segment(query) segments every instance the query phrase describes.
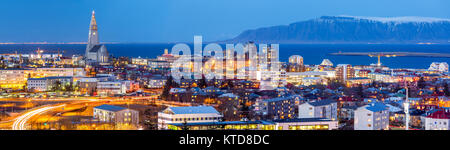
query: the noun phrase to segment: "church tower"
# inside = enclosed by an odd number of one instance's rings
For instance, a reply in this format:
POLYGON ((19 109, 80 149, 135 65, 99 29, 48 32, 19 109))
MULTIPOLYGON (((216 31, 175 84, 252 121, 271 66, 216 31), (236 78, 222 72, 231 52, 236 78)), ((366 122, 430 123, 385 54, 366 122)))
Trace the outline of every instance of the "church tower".
POLYGON ((98 31, 95 15, 95 11, 93 11, 92 14, 90 25, 89 36, 86 51, 86 53, 84 54, 88 55, 90 48, 91 50, 94 46, 99 44, 98 31))
POLYGON ((95 16, 95 12, 93 10, 92 14, 89 31, 89 38, 87 44, 85 56, 85 60, 87 60, 89 64, 90 63, 97 63, 104 64, 108 62, 109 56, 108 58, 109 55, 105 45, 100 44, 98 36, 98 30, 95 16))

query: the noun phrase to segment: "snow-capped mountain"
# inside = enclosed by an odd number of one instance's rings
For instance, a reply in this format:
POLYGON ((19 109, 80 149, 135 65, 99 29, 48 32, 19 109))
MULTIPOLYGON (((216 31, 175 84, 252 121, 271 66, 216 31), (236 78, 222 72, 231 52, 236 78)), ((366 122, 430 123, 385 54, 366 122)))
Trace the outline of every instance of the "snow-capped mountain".
POLYGON ((375 17, 338 16, 324 16, 315 19, 293 23, 288 25, 275 26, 245 31, 233 39, 228 40, 227 42, 245 42, 249 41, 277 43, 450 43, 450 19, 419 17, 393 17, 389 18, 375 17))

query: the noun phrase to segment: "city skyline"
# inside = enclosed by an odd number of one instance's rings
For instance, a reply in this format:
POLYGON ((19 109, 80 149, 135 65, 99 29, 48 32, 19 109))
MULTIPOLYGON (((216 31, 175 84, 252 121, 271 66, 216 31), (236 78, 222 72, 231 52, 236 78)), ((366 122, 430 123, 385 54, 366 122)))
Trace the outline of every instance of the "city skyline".
MULTIPOLYGON (((10 40, 41 39, 46 41, 18 44, 0 41, 0 130, 450 130, 450 31, 450 19, 439 19, 446 10, 392 10, 387 8, 403 5, 397 1, 383 9, 375 3, 369 2, 359 3, 354 0, 331 2, 315 7, 316 2, 295 2, 277 3, 249 1, 236 3, 196 1, 184 2, 178 1, 127 3, 120 1, 48 1, 44 7, 42 0, 31 7, 31 2, 16 14, 7 14, 4 19, 9 21, 5 30, 0 23, 0 37, 10 40), (420 14, 427 17, 393 17, 404 14, 420 14), (334 4, 332 11, 318 10, 326 15, 315 13, 316 8, 330 8, 334 4), (72 44, 51 44, 53 39, 72 44), (376 11, 367 10, 359 4, 377 9, 376 11), (29 13, 38 8, 46 12, 29 13), (241 28, 245 28, 239 35, 232 38, 241 28), (305 4, 309 9, 303 9, 298 4, 305 4), (352 15, 334 15, 334 13, 348 13, 352 15), (136 44, 136 43, 163 42, 167 43, 136 44), (369 17, 383 15, 382 10, 388 17, 369 17), (89 12, 89 18, 84 16, 84 11, 89 12), (279 25, 289 21, 290 25, 279 25), (221 37, 222 32, 230 35, 225 36, 221 37), (111 42, 124 44, 106 44, 111 42)), ((205 138, 208 148, 212 145, 213 137, 205 138)), ((189 142, 180 138, 179 145, 189 142)), ((417 6, 424 1, 411 1, 417 6)), ((406 9, 413 9, 412 5, 404 5, 406 9)), ((10 2, 11 8, 20 3, 10 2)), ((421 5, 425 8, 432 5, 421 5)))
POLYGON ((320 1, 316 2, 302 1, 290 1, 283 3, 275 3, 275 1, 247 1, 243 2, 231 1, 212 2, 204 1, 179 1, 149 2, 135 1, 131 2, 117 1, 56 1, 48 0, 39 2, 25 1, 6 1, 0 7, 0 13, 4 14, 3 19, 6 23, 0 25, 0 43, 59 42, 84 42, 88 34, 84 29, 89 26, 89 14, 93 9, 97 12, 99 27, 103 34, 101 41, 127 43, 133 42, 144 43, 185 42, 191 42, 194 35, 203 35, 206 41, 223 40, 233 38, 243 31, 262 27, 287 24, 299 21, 317 18, 323 15, 341 15, 387 17, 408 16, 417 16, 441 18, 450 18, 447 8, 449 2, 437 0, 429 1, 378 1, 360 2, 352 0, 335 2, 331 1, 320 1), (280 10, 275 8, 285 8, 280 10))

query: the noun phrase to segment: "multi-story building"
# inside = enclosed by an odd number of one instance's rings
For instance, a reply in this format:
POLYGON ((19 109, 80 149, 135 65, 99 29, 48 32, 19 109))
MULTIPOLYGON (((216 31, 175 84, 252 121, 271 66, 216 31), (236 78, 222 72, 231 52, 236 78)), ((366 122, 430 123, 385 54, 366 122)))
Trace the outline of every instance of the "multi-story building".
POLYGON ((296 118, 292 119, 286 119, 274 120, 275 126, 276 124, 275 130, 334 130, 338 129, 338 122, 337 120, 333 120, 322 118, 296 118))
POLYGON ((65 89, 68 86, 74 86, 70 84, 73 83, 73 77, 65 77, 62 76, 58 77, 54 77, 36 78, 29 78, 27 82, 27 89, 30 91, 49 91, 53 89, 53 87, 58 86, 60 86, 61 89, 65 89))
POLYGON ((0 70, 0 88, 23 89, 27 83, 28 73, 30 70, 26 69, 2 69, 4 70, 0 70))
POLYGON ((333 100, 329 100, 327 99, 325 100, 319 100, 312 102, 307 102, 299 105, 298 108, 298 118, 326 118, 332 120, 337 120, 337 102, 333 100))
POLYGON ((94 94, 97 90, 97 85, 98 79, 96 78, 82 78, 78 80, 79 90, 81 94, 94 95, 94 94))
POLYGON ((369 73, 368 76, 368 78, 375 80, 373 81, 383 82, 390 83, 397 82, 398 80, 397 81, 395 77, 388 74, 376 73, 369 73))
POLYGON ((299 55, 293 55, 289 57, 289 62, 286 67, 286 72, 301 72, 305 70, 304 67, 303 61, 303 57, 299 55))
POLYGON ((97 82, 97 94, 100 95, 104 96, 120 94, 125 94, 127 90, 126 86, 120 81, 106 81, 102 82, 97 82))
POLYGON ((167 80, 165 77, 159 76, 155 76, 149 79, 147 84, 147 88, 163 88, 163 87, 165 84, 167 80))
POLYGON ((357 130, 388 130, 389 128, 389 114, 388 107, 382 103, 378 102, 373 102, 369 104, 361 107, 355 110, 354 115, 354 129, 357 130))
POLYGON ((35 78, 45 77, 56 76, 72 76, 72 77, 76 76, 80 77, 85 76, 85 72, 83 68, 35 68, 30 72, 30 77, 35 78))
POLYGON ((438 110, 425 117, 425 130, 449 130, 450 128, 450 112, 447 110, 438 110))
POLYGON ((338 64, 336 68, 336 75, 337 79, 341 81, 345 81, 351 78, 354 78, 355 76, 355 72, 352 66, 348 64, 338 64))
POLYGON ((139 57, 137 58, 132 58, 132 64, 141 65, 148 65, 148 59, 143 58, 139 57))
POLYGON ((139 112, 135 110, 126 108, 124 107, 109 105, 104 104, 93 108, 93 117, 98 120, 102 122, 105 122, 119 124, 132 124, 137 125, 139 122, 139 112))
POLYGON ((349 87, 353 87, 361 85, 373 83, 371 82, 374 80, 366 77, 356 77, 354 78, 348 79, 346 82, 346 86, 349 87))
MULTIPOLYGON (((326 72, 318 71, 308 71, 306 72, 286 72, 286 82, 289 83, 296 85, 305 85, 305 78, 308 79, 314 79, 314 78, 320 81, 323 77, 324 78, 328 77, 328 74, 326 72)), ((308 84, 311 82, 306 81, 306 84, 308 84)))
POLYGON ((222 120, 223 116, 223 115, 219 113, 216 109, 211 106, 189 106, 187 107, 169 107, 164 110, 163 111, 158 113, 158 128, 161 129, 169 129, 169 124, 180 123, 197 123, 214 122, 218 122, 222 120))
POLYGON ((267 116, 273 119, 282 119, 295 118, 295 102, 298 97, 296 96, 288 96, 284 97, 280 97, 268 99, 257 98, 255 105, 255 111, 259 114, 265 116, 267 116))
POLYGON ((303 64, 303 57, 299 55, 293 55, 289 57, 289 63, 294 64, 304 65, 303 64))
POLYGON ((372 72, 369 70, 355 70, 355 73, 356 77, 368 77, 368 74, 372 72))
POLYGON ((0 88, 2 88, 23 89, 25 87, 28 78, 35 78, 56 77, 80 77, 85 76, 85 72, 83 68, 31 68, 29 69, 4 69, 0 70, 0 88))
POLYGON ((27 81, 27 87, 28 91, 47 91, 48 83, 47 85, 47 80, 44 78, 29 78, 27 81))

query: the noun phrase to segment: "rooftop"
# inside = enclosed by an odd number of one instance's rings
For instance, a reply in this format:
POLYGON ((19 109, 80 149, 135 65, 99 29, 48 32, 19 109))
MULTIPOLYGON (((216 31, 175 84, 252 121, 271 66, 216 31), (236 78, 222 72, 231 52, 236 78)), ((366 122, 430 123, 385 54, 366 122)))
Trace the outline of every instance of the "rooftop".
POLYGON ((440 110, 436 111, 427 116, 427 118, 440 119, 450 119, 450 112, 443 110, 440 110))
POLYGON ((326 100, 320 100, 312 102, 307 102, 311 105, 316 106, 321 106, 328 105, 332 103, 336 103, 336 101, 328 99, 324 99, 326 100))
POLYGON ((123 107, 110 105, 104 104, 96 107, 94 108, 99 109, 110 111, 116 112, 119 111, 126 109, 128 109, 123 107))
POLYGON ((364 107, 370 111, 374 112, 385 111, 383 110, 388 110, 388 106, 387 106, 384 104, 380 102, 373 102, 365 106, 362 107, 364 107))
POLYGON ((187 123, 169 123, 170 125, 179 126, 198 126, 203 125, 201 126, 218 125, 242 125, 255 124, 272 125, 273 123, 274 122, 265 121, 261 121, 257 120, 259 121, 230 121, 212 122, 205 122, 187 123))
POLYGON ((273 120, 273 122, 280 123, 296 122, 317 122, 332 121, 332 120, 324 118, 295 118, 291 119, 283 119, 273 120))
POLYGON ((175 114, 203 114, 212 113, 219 114, 219 113, 214 107, 210 106, 189 106, 185 107, 170 107, 167 109, 173 110, 171 111, 175 114))

